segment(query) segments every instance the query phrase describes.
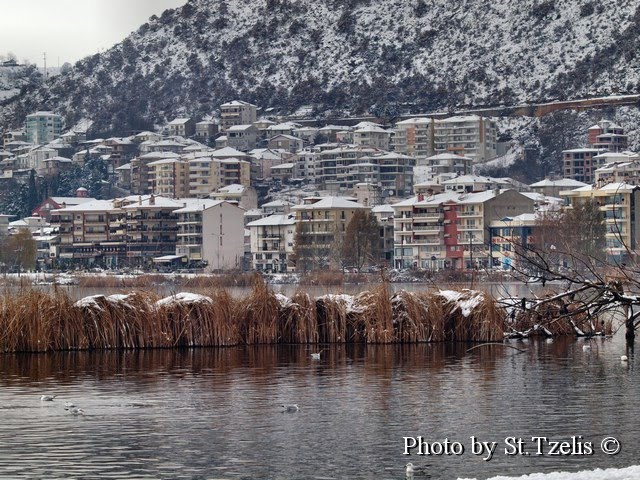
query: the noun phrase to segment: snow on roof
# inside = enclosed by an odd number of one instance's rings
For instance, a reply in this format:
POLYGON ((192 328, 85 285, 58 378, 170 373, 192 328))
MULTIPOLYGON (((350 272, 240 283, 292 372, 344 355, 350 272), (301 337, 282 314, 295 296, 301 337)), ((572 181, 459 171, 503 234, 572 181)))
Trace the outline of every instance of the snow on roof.
POLYGON ((66 204, 67 206, 78 205, 97 200, 95 198, 83 197, 73 197, 55 196, 49 198, 58 205, 66 204))
POLYGON ((284 138, 289 140, 293 140, 299 142, 303 141, 299 138, 292 135, 283 134, 279 134, 274 136, 269 140, 273 140, 279 138, 284 138))
POLYGON ((448 153, 439 153, 441 154, 434 155, 426 158, 426 160, 461 160, 459 159, 472 161, 471 157, 462 156, 454 154, 448 153))
POLYGON ((231 147, 225 147, 220 149, 212 151, 210 155, 215 158, 234 157, 244 157, 248 156, 244 153, 231 147))
POLYGON ((596 125, 591 126, 588 130, 593 130, 597 129, 600 130, 601 128, 600 126, 596 124, 596 125))
POLYGON ((436 119, 435 122, 438 123, 454 123, 469 122, 473 122, 478 121, 482 119, 482 117, 475 115, 466 115, 462 116, 455 116, 447 118, 441 119, 436 119))
POLYGON ((461 183, 492 183, 504 185, 509 184, 509 182, 503 179, 490 177, 486 177, 469 174, 446 180, 440 183, 447 185, 448 183, 453 185, 461 183))
POLYGON ((181 125, 186 123, 192 119, 189 118, 177 118, 166 124, 169 125, 181 125))
POLYGON ((115 170, 130 170, 131 168, 131 163, 128 163, 116 168, 115 170))
POLYGON ((232 126, 227 129, 228 132, 240 131, 244 131, 249 129, 252 128, 256 128, 251 124, 245 124, 243 125, 236 125, 232 126))
POLYGON ((151 144, 152 147, 184 147, 186 146, 182 143, 177 142, 172 140, 160 140, 151 144))
POLYGON ((393 213, 393 211, 394 211, 392 206, 387 204, 383 204, 385 205, 378 205, 373 207, 372 210, 373 213, 393 213))
POLYGON ((386 130, 378 126, 374 125, 366 125, 354 131, 354 133, 383 133, 388 134, 390 133, 386 130))
POLYGON ((244 101, 234 100, 229 102, 228 102, 221 105, 221 107, 225 107, 242 106, 251 106, 255 107, 257 106, 244 101))
POLYGON ((155 161, 149 163, 148 166, 154 166, 167 164, 178 163, 185 163, 184 161, 178 158, 165 158, 167 159, 162 159, 155 161))
POLYGON ((72 161, 71 159, 64 157, 59 156, 55 156, 44 160, 44 162, 49 162, 54 161, 64 163, 71 163, 72 161))
POLYGON ((250 222, 245 226, 250 227, 274 226, 283 225, 291 225, 295 224, 295 215, 291 214, 275 214, 277 215, 272 215, 250 222))
POLYGON ((369 208, 352 200, 347 199, 347 197, 331 197, 322 197, 322 199, 314 203, 310 204, 297 205, 291 208, 297 210, 324 209, 333 209, 337 208, 344 209, 364 209, 369 208))
POLYGON ((562 153, 602 153, 606 151, 605 149, 587 148, 575 148, 577 149, 573 149, 563 150, 562 153))
POLYGON ((189 203, 189 199, 173 199, 161 196, 147 196, 141 198, 141 201, 134 201, 134 202, 124 206, 121 208, 128 209, 143 209, 166 208, 182 208, 185 202, 189 203), (153 202, 151 201, 153 197, 153 202))
POLYGON ((290 169, 294 168, 295 164, 293 163, 285 163, 277 165, 271 167, 272 172, 275 168, 275 170, 286 169, 290 169))
POLYGON ((291 206, 295 205, 294 204, 285 200, 275 200, 270 202, 266 203, 261 206, 262 208, 269 207, 291 206))
POLYGON ((225 202, 223 200, 203 199, 183 199, 185 206, 182 208, 175 210, 174 213, 188 213, 199 212, 216 206, 225 202))
POLYGON ((216 193, 220 193, 235 194, 243 193, 246 189, 246 187, 240 184, 232 184, 224 187, 219 188, 216 193))
POLYGON ((165 152, 160 151, 156 152, 149 152, 139 156, 138 158, 141 159, 151 159, 172 158, 178 158, 181 156, 180 155, 174 152, 165 152))
POLYGON ((66 208, 62 208, 57 211, 70 211, 74 212, 97 211, 106 211, 110 210, 114 208, 113 200, 101 200, 91 199, 91 201, 83 203, 67 205, 66 208))
POLYGON ((570 179, 564 179, 554 180, 544 179, 544 180, 531 184, 530 187, 579 187, 587 185, 582 182, 576 180, 570 179))

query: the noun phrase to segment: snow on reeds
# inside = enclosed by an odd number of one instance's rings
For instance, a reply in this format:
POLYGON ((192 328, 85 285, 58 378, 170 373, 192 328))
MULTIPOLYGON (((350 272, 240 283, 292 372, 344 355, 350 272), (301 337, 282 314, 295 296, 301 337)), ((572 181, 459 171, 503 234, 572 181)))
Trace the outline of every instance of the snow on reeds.
POLYGON ((33 290, 23 290, 16 294, 0 297, 0 352, 88 349, 126 349, 237 345, 242 344, 290 344, 345 343, 380 344, 446 341, 498 341, 504 337, 506 314, 490 296, 476 291, 397 292, 391 295, 387 285, 381 285, 356 295, 325 295, 315 298, 301 290, 291 297, 274 293, 260 278, 255 278, 252 291, 244 298, 234 298, 223 289, 206 290, 207 295, 180 293, 164 298, 148 292, 138 292, 125 295, 96 295, 73 302, 66 294, 58 290, 49 293, 33 290))

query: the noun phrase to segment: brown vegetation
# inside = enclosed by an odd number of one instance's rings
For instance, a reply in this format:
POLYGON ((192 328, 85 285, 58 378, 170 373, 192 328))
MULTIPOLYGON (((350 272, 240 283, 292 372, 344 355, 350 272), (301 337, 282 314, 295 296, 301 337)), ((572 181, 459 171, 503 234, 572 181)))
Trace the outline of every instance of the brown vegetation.
POLYGON ((157 348, 237 345, 242 344, 303 344, 326 343, 379 344, 460 341, 488 342, 502 340, 507 327, 506 312, 488 295, 475 291, 422 292, 414 293, 403 291, 391 294, 386 284, 356 295, 325 295, 314 299, 301 290, 290 298, 273 292, 260 277, 254 277, 253 289, 247 297, 235 298, 223 289, 214 287, 205 295, 179 294, 162 299, 151 293, 139 292, 126 295, 92 296, 75 303, 65 293, 57 289, 50 293, 25 289, 16 294, 0 296, 0 352, 30 351, 157 348))

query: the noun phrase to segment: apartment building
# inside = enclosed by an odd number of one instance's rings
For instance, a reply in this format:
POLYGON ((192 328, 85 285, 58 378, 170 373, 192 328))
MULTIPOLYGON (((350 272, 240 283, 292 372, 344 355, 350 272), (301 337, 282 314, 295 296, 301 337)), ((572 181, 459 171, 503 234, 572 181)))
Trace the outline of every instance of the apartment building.
POLYGON ((200 121, 195 124, 195 138, 201 141, 208 142, 218 131, 218 126, 215 122, 209 121, 200 121))
POLYGON ((40 111, 26 116, 26 124, 25 126, 27 142, 38 145, 46 144, 60 137, 61 135, 64 122, 62 116, 49 111, 40 111))
POLYGON ((346 227, 356 211, 370 209, 356 202, 350 197, 305 197, 302 204, 294 206, 291 210, 295 215, 297 226, 306 244, 301 248, 312 248, 318 255, 313 260, 314 265, 303 264, 302 260, 297 262, 296 266, 297 270, 306 270, 311 267, 318 268, 331 265, 337 266, 337 257, 339 253, 336 249, 342 237, 346 231, 346 227), (317 263, 321 261, 322 265, 317 263))
POLYGON ((491 256, 490 263, 491 268, 497 268, 505 270, 516 268, 525 267, 526 263, 522 254, 526 249, 536 244, 536 237, 538 233, 538 226, 540 223, 540 219, 538 215, 534 213, 523 213, 523 214, 492 221, 489 230, 489 240, 491 256))
POLYGON ((430 118, 413 118, 395 123, 392 145, 395 152, 420 158, 426 158, 434 155, 434 119, 430 118))
POLYGON ((490 265, 490 254, 488 246, 489 228, 492 220, 534 211, 534 200, 513 190, 507 190, 502 192, 490 191, 475 193, 466 193, 446 192, 430 196, 419 195, 392 205, 394 212, 394 262, 396 268, 451 269, 465 269, 485 267, 490 265))
POLYGON ((292 259, 294 251, 295 227, 295 214, 284 213, 271 215, 248 223, 246 227, 250 232, 251 265, 254 270, 270 273, 283 273, 295 271, 295 264, 292 259))
POLYGON ((196 197, 204 197, 225 186, 237 184, 250 187, 250 163, 246 161, 235 158, 213 158, 209 155, 204 156, 198 156, 188 160, 188 180, 189 196, 196 197))
POLYGON ((189 162, 178 158, 166 158, 148 163, 148 180, 149 184, 148 191, 155 195, 172 198, 177 198, 188 197, 190 193, 189 186, 190 177, 189 176, 189 162))
POLYGON ((394 152, 387 152, 375 148, 350 145, 346 145, 321 151, 315 158, 315 180, 322 188, 334 193, 341 193, 351 190, 358 183, 377 183, 389 196, 403 196, 408 194, 412 191, 413 181, 413 168, 415 164, 415 158, 394 152))
POLYGON ((481 163, 496 157, 497 129, 495 122, 489 119, 475 115, 467 115, 434 120, 434 154, 451 153, 472 158, 474 163, 481 163))
POLYGON ((434 183, 438 184, 442 182, 462 175, 466 175, 472 173, 473 158, 447 153, 443 153, 423 158, 417 158, 414 170, 414 183, 434 183))
POLYGON ((606 247, 609 260, 620 262, 627 261, 630 252, 636 255, 638 248, 638 241, 640 233, 640 222, 637 221, 640 202, 640 186, 623 183, 609 183, 599 188, 589 185, 575 189, 561 192, 561 196, 567 199, 571 206, 590 200, 597 202, 605 219, 606 227, 606 247))
POLYGON ((588 129, 588 139, 591 146, 596 149, 605 149, 610 152, 622 152, 628 148, 628 135, 624 135, 624 129, 620 126, 608 120, 602 120, 598 124, 593 126, 588 129))
POLYGON ((255 123, 256 121, 257 106, 243 101, 234 100, 220 106, 221 116, 220 128, 222 132, 226 132, 228 128, 237 125, 245 125, 255 123))
POLYGON ((183 263, 204 265, 207 271, 235 270, 241 268, 244 254, 244 209, 225 201, 208 199, 191 200, 172 213, 178 215, 177 224, 178 228, 175 255, 183 259, 183 263))
POLYGON ((132 159, 130 163, 130 191, 132 194, 143 195, 150 193, 149 170, 149 164, 156 161, 167 159, 172 159, 176 160, 180 158, 179 154, 172 152, 148 152, 132 159))
POLYGON ((598 160, 602 160, 604 162, 601 167, 597 168, 594 175, 595 177, 594 181, 597 186, 600 187, 608 183, 626 183, 636 185, 640 183, 640 155, 633 152, 621 152, 617 153, 607 152, 597 156, 598 160))
POLYGON ((371 147, 383 150, 389 150, 389 146, 391 134, 390 132, 376 125, 370 124, 372 125, 366 125, 353 131, 353 143, 358 146, 371 147))
POLYGON ((588 184, 594 183, 595 175, 595 170, 603 164, 603 158, 599 156, 607 151, 603 149, 587 148, 580 148, 576 149, 563 150, 563 176, 567 179, 571 179, 588 184))

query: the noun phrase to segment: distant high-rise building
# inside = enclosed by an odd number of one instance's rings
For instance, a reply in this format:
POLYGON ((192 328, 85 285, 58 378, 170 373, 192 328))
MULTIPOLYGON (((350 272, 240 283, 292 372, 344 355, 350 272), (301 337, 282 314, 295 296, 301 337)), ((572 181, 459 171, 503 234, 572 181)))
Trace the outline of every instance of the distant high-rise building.
POLYGON ((27 141, 34 144, 46 144, 61 136, 63 125, 63 117, 52 112, 44 111, 40 111, 35 113, 28 115, 26 121, 26 131, 27 141))

